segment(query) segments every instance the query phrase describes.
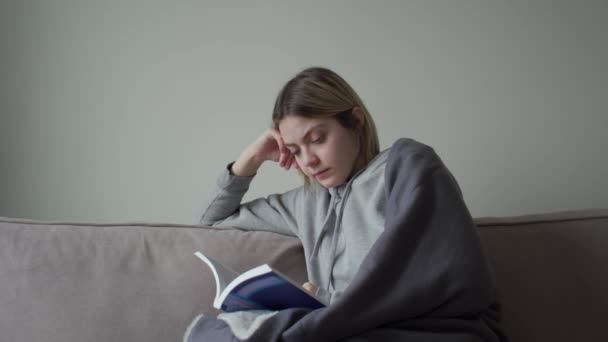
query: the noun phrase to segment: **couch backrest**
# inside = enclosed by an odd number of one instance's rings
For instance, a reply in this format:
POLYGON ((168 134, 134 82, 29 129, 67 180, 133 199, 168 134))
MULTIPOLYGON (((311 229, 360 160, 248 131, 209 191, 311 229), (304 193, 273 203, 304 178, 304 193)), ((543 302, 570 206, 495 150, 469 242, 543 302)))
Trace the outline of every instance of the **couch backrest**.
POLYGON ((583 211, 504 218, 484 218, 476 220, 486 253, 495 271, 502 307, 504 328, 513 342, 566 341, 589 342, 608 341, 608 210, 588 210, 583 211))
MULTIPOLYGON (((302 248, 294 238, 271 233, 211 229, 201 226, 154 224, 110 224, 54 223, 0 218, 0 342, 129 341, 179 341, 191 320, 199 313, 216 314, 211 304, 215 289, 212 273, 192 253, 196 250, 203 250, 238 271, 242 271, 265 262, 271 263, 298 281, 306 281, 302 248)), ((590 342, 608 341, 608 209, 508 218, 484 218, 476 220, 483 245, 495 272, 503 313, 504 328, 513 342, 565 341, 590 342)))
POLYGON ((202 250, 230 266, 236 271, 242 271, 266 262, 271 263, 302 283, 306 278, 302 248, 296 239, 272 233, 209 229, 201 226, 135 224, 97 224, 40 222, 0 218, 0 342, 133 341, 181 341, 188 325, 198 313, 213 315, 217 313, 212 307, 215 285, 212 273, 192 252, 202 250))

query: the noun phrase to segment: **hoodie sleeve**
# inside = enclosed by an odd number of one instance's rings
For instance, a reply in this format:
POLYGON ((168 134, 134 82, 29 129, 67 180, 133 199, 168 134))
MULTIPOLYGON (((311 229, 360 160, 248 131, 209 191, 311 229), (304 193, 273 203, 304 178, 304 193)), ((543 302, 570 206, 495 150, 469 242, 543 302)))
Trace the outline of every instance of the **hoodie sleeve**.
POLYGON ((300 194, 300 188, 281 194, 274 194, 264 198, 259 198, 246 203, 241 203, 243 197, 248 190, 254 176, 246 177, 233 175, 229 171, 232 164, 231 162, 223 171, 219 177, 203 210, 200 223, 204 225, 222 227, 233 227, 248 230, 261 230, 296 236, 296 229, 295 210, 300 194))

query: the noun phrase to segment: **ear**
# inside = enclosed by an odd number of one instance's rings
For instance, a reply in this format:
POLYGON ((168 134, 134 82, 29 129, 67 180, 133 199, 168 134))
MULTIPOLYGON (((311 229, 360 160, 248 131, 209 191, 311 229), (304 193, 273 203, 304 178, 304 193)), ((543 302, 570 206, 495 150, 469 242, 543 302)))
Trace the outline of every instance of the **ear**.
POLYGON ((357 124, 356 126, 360 129, 363 125, 364 121, 364 113, 360 106, 354 106, 352 110, 352 114, 357 124))

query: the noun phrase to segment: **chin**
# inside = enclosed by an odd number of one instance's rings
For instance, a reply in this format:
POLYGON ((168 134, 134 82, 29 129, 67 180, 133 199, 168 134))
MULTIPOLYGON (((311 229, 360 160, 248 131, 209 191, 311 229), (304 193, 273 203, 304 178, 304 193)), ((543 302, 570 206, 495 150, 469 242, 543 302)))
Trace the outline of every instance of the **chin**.
POLYGON ((337 179, 333 179, 329 178, 331 179, 327 179, 319 181, 317 182, 320 184, 324 187, 327 188, 337 187, 342 185, 346 183, 346 181, 345 180, 337 179))

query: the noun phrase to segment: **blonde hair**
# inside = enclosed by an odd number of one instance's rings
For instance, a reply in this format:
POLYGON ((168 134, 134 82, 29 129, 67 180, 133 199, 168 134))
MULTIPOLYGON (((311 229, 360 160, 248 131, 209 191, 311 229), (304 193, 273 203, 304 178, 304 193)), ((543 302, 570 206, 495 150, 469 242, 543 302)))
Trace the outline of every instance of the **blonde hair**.
MULTIPOLYGON (((293 115, 311 118, 334 118, 344 127, 353 131, 358 135, 360 152, 359 156, 351 175, 367 165, 379 152, 379 141, 376 128, 373 119, 361 99, 354 90, 344 79, 334 72, 326 68, 318 67, 312 67, 303 70, 297 74, 283 86, 278 95, 275 104, 272 117, 274 127, 278 129, 279 122, 287 116, 293 115), (360 110, 361 116, 357 116, 353 111, 357 106, 360 110)), ((305 187, 309 185, 314 181, 300 171, 300 175, 304 178, 305 187)))

